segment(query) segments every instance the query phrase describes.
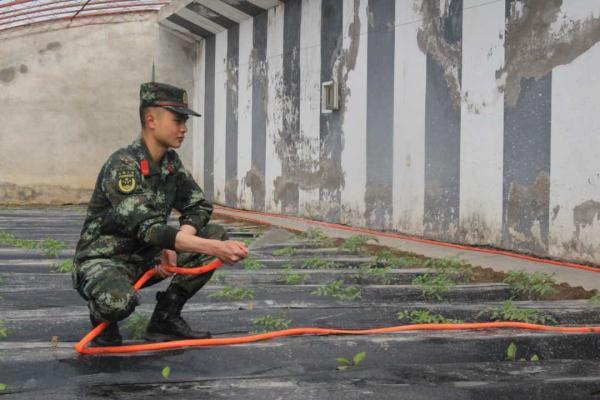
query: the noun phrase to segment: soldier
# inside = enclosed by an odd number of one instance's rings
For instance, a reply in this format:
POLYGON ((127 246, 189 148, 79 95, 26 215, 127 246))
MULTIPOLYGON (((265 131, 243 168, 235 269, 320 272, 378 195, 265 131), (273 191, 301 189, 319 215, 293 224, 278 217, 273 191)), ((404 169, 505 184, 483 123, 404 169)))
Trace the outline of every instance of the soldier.
MULTIPOLYGON (((169 148, 179 148, 187 130, 185 125, 189 115, 201 116, 188 108, 186 91, 170 85, 151 82, 142 84, 140 90, 140 118, 143 132, 133 143, 113 153, 100 170, 74 256, 73 286, 88 303, 92 325, 96 326, 103 321, 112 322, 93 342, 97 346, 121 345, 122 341, 117 322, 130 315, 139 301, 132 285, 150 268, 157 268, 158 274, 146 285, 153 285, 170 275, 163 267, 168 264, 192 267, 207 263, 217 258, 228 264, 236 262, 248 256, 248 247, 242 242, 228 240, 224 227, 208 223, 212 212, 212 206, 189 172, 184 168, 176 152, 169 148), (166 223, 173 207, 180 212, 179 229, 166 223)), ((211 278, 211 272, 203 275, 174 275, 166 291, 156 293, 157 303, 146 331, 146 340, 157 341, 190 338, 210 338, 210 332, 193 331, 180 314, 182 307, 211 278)))

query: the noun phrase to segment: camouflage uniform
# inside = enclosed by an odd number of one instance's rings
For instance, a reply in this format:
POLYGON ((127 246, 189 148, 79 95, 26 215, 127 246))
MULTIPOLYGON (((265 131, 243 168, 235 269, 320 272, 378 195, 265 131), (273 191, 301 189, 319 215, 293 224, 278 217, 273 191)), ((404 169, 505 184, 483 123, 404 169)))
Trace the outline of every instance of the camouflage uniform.
MULTIPOLYGON (((168 149, 159 166, 154 162, 141 134, 132 144, 113 153, 101 169, 89 205, 74 259, 73 286, 88 303, 91 315, 95 320, 118 321, 130 315, 139 302, 132 285, 148 269, 160 263, 162 249, 175 249, 175 237, 179 230, 167 224, 167 219, 173 207, 181 213, 180 225, 188 224, 196 228, 197 236, 225 241, 227 237, 223 226, 208 224, 213 208, 191 175, 183 166, 176 152, 168 149)), ((212 273, 200 275, 174 275, 168 290, 175 291, 188 300, 210 279, 212 273)), ((178 265, 192 267, 213 261, 213 256, 183 252, 178 254, 178 265)), ((167 84, 143 84, 141 90, 142 104, 155 105, 156 85, 162 90, 167 84)), ((151 285, 164 279, 157 275, 146 285, 151 285)), ((166 100, 172 100, 174 94, 166 92, 166 100)))

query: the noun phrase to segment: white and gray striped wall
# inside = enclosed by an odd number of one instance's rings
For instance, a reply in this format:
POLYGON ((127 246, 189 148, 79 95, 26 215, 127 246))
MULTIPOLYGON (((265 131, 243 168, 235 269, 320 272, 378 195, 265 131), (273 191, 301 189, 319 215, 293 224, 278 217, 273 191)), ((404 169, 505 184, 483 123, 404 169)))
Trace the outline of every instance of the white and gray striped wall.
MULTIPOLYGON (((289 0, 246 11, 247 18, 228 17, 220 23, 213 14, 213 25, 205 24, 194 33, 203 37, 198 64, 197 104, 203 108, 203 120, 194 127, 194 172, 210 198, 228 206, 298 215, 358 226, 366 226, 456 242, 486 245, 571 260, 600 263, 600 57, 600 0, 289 0), (321 82, 336 80, 340 90, 340 110, 327 113, 321 111, 321 82)), ((237 7, 258 2, 229 0, 226 4, 237 7)))

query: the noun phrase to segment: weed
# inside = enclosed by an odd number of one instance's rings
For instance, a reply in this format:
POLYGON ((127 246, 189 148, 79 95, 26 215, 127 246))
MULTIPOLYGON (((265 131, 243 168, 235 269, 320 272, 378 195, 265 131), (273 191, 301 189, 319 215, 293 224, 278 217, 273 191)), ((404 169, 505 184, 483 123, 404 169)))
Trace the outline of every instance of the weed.
POLYGON ((71 260, 64 260, 66 261, 54 263, 51 268, 52 271, 60 273, 68 273, 72 272, 73 268, 73 261, 71 260))
POLYGON ((246 270, 252 270, 250 271, 258 270, 266 267, 265 266, 265 265, 258 261, 255 257, 251 256, 249 256, 243 260, 242 264, 246 270))
POLYGON ((385 285, 390 284, 391 280, 391 268, 387 267, 382 268, 377 266, 372 263, 365 263, 360 266, 358 273, 355 277, 359 283, 363 283, 367 278, 371 278, 377 282, 385 285))
POLYGON ((254 332, 256 333, 261 332, 269 332, 283 329, 287 329, 292 321, 285 318, 285 313, 281 312, 273 316, 269 314, 263 317, 256 318, 252 320, 255 326, 261 329, 254 332))
POLYGON ((455 283, 450 278, 443 274, 425 274, 413 278, 412 285, 422 285, 422 293, 425 298, 431 299, 442 300, 442 295, 446 293, 454 287, 455 283))
POLYGON ((163 377, 163 378, 168 379, 170 375, 171 371, 171 370, 170 366, 166 366, 162 369, 161 373, 163 377))
POLYGON ((285 284, 290 285, 294 285, 303 283, 306 277, 306 275, 302 274, 297 274, 293 273, 293 268, 291 264, 289 264, 284 268, 285 272, 283 277, 284 279, 285 284))
POLYGON ((340 371, 348 370, 348 369, 356 367, 364 360, 366 356, 366 352, 359 352, 353 356, 352 360, 342 357, 336 358, 336 361, 340 364, 336 369, 340 371))
MULTIPOLYGON (((517 352, 518 348, 514 342, 511 342, 507 348, 506 355, 506 359, 513 362, 516 361, 517 352)), ((536 362, 540 360, 539 356, 535 353, 530 359, 530 361, 532 361, 536 362)), ((528 361, 524 358, 520 358, 519 361, 528 361)))
POLYGON ((524 297, 528 299, 537 299, 554 294, 558 291, 552 286, 556 285, 556 281, 552 278, 554 274, 550 274, 538 272, 528 272, 524 270, 518 271, 509 271, 504 281, 505 283, 510 284, 515 295, 524 297))
POLYGON ((336 280, 330 283, 319 287, 314 291, 310 294, 321 296, 332 296, 337 298, 341 300, 354 300, 361 297, 361 289, 355 286, 350 286, 344 287, 342 280, 336 280))
POLYGON ((150 316, 146 314, 141 314, 135 313, 125 321, 122 327, 128 332, 131 339, 138 340, 143 339, 146 329, 150 320, 150 316))
POLYGON ((458 323, 462 323, 465 321, 454 319, 450 319, 446 318, 441 315, 437 314, 432 314, 426 310, 416 310, 412 311, 402 311, 397 314, 397 318, 402 321, 407 321, 413 324, 445 324, 458 323))
POLYGON ((316 246, 331 247, 335 245, 335 239, 331 238, 326 235, 320 230, 316 228, 310 228, 305 231, 299 234, 300 237, 309 240, 310 244, 316 246))
POLYGON ((60 251, 67 248, 67 243, 50 238, 46 238, 39 243, 39 247, 47 257, 51 257, 55 258, 58 257, 60 251))
POLYGON ((600 293, 596 293, 595 295, 588 299, 587 304, 593 307, 600 307, 600 293))
POLYGON ((357 252, 363 249, 363 248, 367 243, 369 241, 379 242, 379 240, 375 237, 367 235, 354 235, 345 239, 341 247, 342 248, 353 252, 357 252))
POLYGON ((254 298, 255 293, 253 289, 249 289, 229 287, 225 287, 225 288, 208 295, 208 297, 226 300, 237 300, 250 299, 254 298))
POLYGON ((424 261, 422 259, 412 256, 398 256, 388 250, 384 250, 377 253, 373 254, 376 258, 375 263, 379 265, 387 266, 394 269, 405 268, 421 267, 424 261))
POLYGON ((248 246, 250 246, 254 239, 252 238, 248 238, 250 239, 243 239, 242 242, 243 242, 248 246))
POLYGON ((1 384, 0 382, 0 391, 5 391, 7 387, 7 385, 5 384, 1 384))
POLYGON ((317 269, 328 269, 335 268, 339 267, 338 263, 332 260, 325 260, 318 256, 315 256, 308 259, 302 264, 302 268, 317 269))
POLYGON ((0 243, 20 248, 32 250, 33 249, 41 249, 46 256, 55 258, 58 257, 60 251, 67 248, 67 244, 64 242, 49 238, 47 238, 41 241, 18 239, 12 234, 8 232, 0 232, 0 243))
POLYGON ((296 248, 292 247, 286 247, 284 248, 278 249, 273 251, 271 255, 278 256, 290 257, 296 254, 297 252, 296 248))
POLYGON ((423 263, 423 267, 431 268, 440 274, 443 274, 455 283, 471 282, 474 277, 474 268, 470 265, 461 260, 456 256, 453 256, 440 259, 429 259, 423 263))
POLYGON ((9 333, 8 329, 5 326, 3 321, 1 319, 0 321, 0 339, 4 339, 4 338, 8 337, 9 333))
POLYGON ((517 321, 531 323, 538 323, 542 324, 549 323, 556 323, 556 320, 552 317, 541 315, 538 310, 529 308, 517 308, 511 300, 507 300, 499 307, 492 309, 485 310, 477 314, 478 318, 489 313, 491 320, 508 321, 517 321))

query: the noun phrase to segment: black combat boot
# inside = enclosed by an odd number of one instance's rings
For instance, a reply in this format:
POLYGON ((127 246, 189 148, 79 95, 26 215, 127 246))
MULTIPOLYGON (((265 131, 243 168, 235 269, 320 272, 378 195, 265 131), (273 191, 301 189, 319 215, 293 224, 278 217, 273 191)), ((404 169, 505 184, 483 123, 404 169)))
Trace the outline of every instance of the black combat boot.
POLYGON ((211 337, 210 332, 192 330, 185 320, 180 315, 182 309, 187 299, 184 295, 171 288, 164 292, 157 292, 156 297, 157 303, 150 321, 147 327, 145 335, 145 339, 152 342, 185 339, 207 339, 211 337))
MULTIPOLYGON (((117 322, 112 322, 105 328, 103 332, 92 341, 92 345, 102 347, 111 346, 120 346, 122 343, 122 337, 120 334, 118 324, 117 322)), ((97 326, 103 321, 97 320, 90 314, 90 319, 94 328, 97 326)))

